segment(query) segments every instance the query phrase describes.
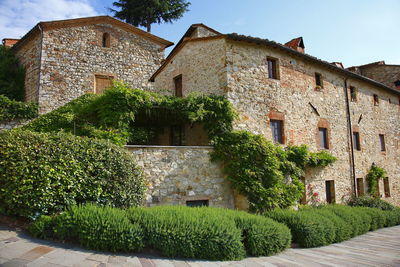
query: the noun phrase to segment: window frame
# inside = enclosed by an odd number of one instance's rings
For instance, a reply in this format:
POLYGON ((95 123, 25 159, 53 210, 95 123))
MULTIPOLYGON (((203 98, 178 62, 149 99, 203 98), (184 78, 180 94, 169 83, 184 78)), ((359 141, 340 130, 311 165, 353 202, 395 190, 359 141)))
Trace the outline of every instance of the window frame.
POLYGON ((357 196, 364 196, 365 194, 365 189, 364 178, 356 178, 356 182, 357 196))
POLYGON ((185 201, 185 205, 188 207, 209 207, 209 199, 196 199, 194 200, 187 200, 185 201), (204 203, 202 206, 201 204, 199 205, 195 204, 196 202, 199 203, 204 203), (193 203, 194 205, 188 205, 189 203, 193 203))
POLYGON ((353 144, 353 149, 359 151, 361 151, 361 146, 360 135, 359 131, 354 131, 352 132, 353 144))
POLYGON ((379 96, 377 94, 373 94, 374 107, 375 106, 379 106, 379 96))
POLYGON ((323 77, 321 73, 315 72, 315 78, 314 76, 315 80, 316 90, 320 90, 324 88, 323 83, 323 77))
POLYGON ((266 60, 267 64, 267 68, 268 76, 269 79, 278 80, 280 80, 279 67, 279 62, 277 58, 270 57, 268 56, 266 60), (270 63, 272 64, 270 67, 270 63))
POLYGON ((105 48, 110 48, 111 46, 111 37, 110 33, 106 32, 105 31, 102 35, 102 47, 105 48))
POLYGON ((386 152, 386 148, 385 135, 383 134, 379 134, 380 150, 382 152, 386 152))
POLYGON ((387 198, 391 197, 390 188, 389 178, 388 177, 384 177, 383 179, 384 189, 384 194, 385 198, 387 198))
POLYGON ((174 88, 175 93, 173 94, 177 97, 183 97, 183 77, 181 73, 173 78, 174 88), (179 86, 177 85, 180 85, 180 89, 179 86), (179 81, 179 84, 178 83, 179 81))
POLYGON ((332 204, 336 203, 336 198, 335 185, 335 181, 333 180, 326 180, 325 182, 326 200, 327 203, 332 204), (331 190, 328 190, 328 186, 329 188, 331 190), (328 185, 329 183, 329 187, 328 185))
POLYGON ((109 74, 95 73, 94 76, 94 91, 93 89, 94 94, 100 94, 104 93, 107 88, 109 88, 110 87, 106 87, 101 91, 103 92, 99 92, 98 87, 98 80, 101 79, 106 79, 111 81, 111 83, 110 88, 113 84, 113 80, 115 80, 115 75, 111 74, 109 74))
POLYGON ((352 102, 356 102, 358 101, 357 96, 357 88, 353 86, 351 86, 349 87, 350 101, 352 102))
POLYGON ((318 127, 319 143, 319 149, 329 149, 329 137, 328 128, 324 127, 318 127), (321 129, 323 133, 323 134, 321 137, 321 129), (324 138, 321 138, 322 136, 324 138), (322 144, 323 141, 323 146, 322 144))
POLYGON ((272 140, 273 138, 274 143, 283 144, 284 144, 284 120, 274 119, 270 119, 270 127, 272 135, 272 140), (279 125, 278 133, 278 137, 276 140, 275 135, 275 128, 273 128, 273 124, 274 126, 276 122, 277 124, 275 125, 279 125))

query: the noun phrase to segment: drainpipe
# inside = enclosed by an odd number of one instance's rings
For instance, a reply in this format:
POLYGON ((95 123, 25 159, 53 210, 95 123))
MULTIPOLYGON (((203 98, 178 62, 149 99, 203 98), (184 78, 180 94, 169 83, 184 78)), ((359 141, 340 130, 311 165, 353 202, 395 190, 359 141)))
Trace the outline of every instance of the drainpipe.
POLYGON ((357 196, 356 182, 355 167, 355 163, 354 150, 353 143, 352 126, 350 109, 350 105, 348 93, 347 78, 345 78, 344 81, 344 88, 346 103, 347 115, 347 119, 349 131, 350 139, 350 145, 351 157, 350 166, 352 171, 353 187, 353 192, 354 196, 357 196))

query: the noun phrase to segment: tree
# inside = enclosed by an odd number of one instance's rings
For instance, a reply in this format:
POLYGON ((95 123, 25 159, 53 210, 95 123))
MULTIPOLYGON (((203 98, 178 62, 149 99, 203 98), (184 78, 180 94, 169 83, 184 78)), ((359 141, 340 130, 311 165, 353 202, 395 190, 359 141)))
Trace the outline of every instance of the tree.
POLYGON ((18 60, 11 49, 0 44, 0 95, 3 95, 13 100, 22 101, 24 100, 24 87, 25 73, 24 69, 20 64, 18 60))
POLYGON ((114 17, 124 20, 128 23, 137 26, 141 26, 146 27, 148 33, 151 31, 151 24, 156 23, 169 22, 169 23, 182 17, 185 12, 188 11, 188 6, 191 4, 185 0, 119 0, 118 2, 114 2, 112 5, 121 9, 119 10, 110 9, 110 11, 114 13, 114 17))

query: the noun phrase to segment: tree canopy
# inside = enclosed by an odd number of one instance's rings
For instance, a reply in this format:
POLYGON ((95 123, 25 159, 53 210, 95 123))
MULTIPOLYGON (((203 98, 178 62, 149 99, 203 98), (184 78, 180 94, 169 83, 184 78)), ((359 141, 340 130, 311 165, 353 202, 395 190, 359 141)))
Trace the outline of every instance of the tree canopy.
POLYGON ((121 19, 137 27, 140 26, 145 27, 149 33, 151 30, 151 24, 156 23, 168 22, 171 23, 176 20, 182 17, 184 13, 188 10, 190 3, 185 0, 118 0, 112 4, 120 10, 109 9, 114 13, 114 17, 121 19))
POLYGON ((8 48, 0 44, 0 95, 3 95, 13 100, 23 101, 24 97, 24 86, 25 72, 23 67, 19 63, 13 52, 8 48))

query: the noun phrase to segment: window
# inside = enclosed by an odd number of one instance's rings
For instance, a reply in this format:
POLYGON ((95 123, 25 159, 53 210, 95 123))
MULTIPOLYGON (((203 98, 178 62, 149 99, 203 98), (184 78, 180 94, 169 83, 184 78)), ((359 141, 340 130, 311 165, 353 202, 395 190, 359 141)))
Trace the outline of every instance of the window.
POLYGON ((328 180, 330 181, 326 181, 326 202, 330 204, 335 203, 335 189, 334 180, 328 180))
POLYGON ((327 128, 319 128, 319 138, 320 148, 323 149, 327 149, 329 148, 328 141, 328 133, 327 128))
POLYGON ((271 118, 270 123, 270 125, 272 133, 272 136, 275 143, 278 143, 283 144, 283 121, 281 120, 272 120, 271 118))
POLYGON ((191 201, 186 201, 186 206, 191 207, 196 207, 209 206, 209 200, 189 200, 191 201))
POLYGON ((301 177, 300 179, 301 181, 304 185, 303 190, 304 188, 302 195, 302 197, 299 202, 304 205, 307 204, 306 193, 306 184, 305 177, 301 177))
POLYGON ((110 34, 108 33, 103 33, 102 40, 102 47, 106 47, 106 48, 110 47, 110 34))
POLYGON ((319 73, 315 73, 315 77, 316 87, 317 89, 321 89, 323 88, 322 75, 319 73))
POLYGON ((382 152, 386 151, 385 142, 385 136, 383 134, 379 134, 380 146, 380 148, 382 152))
POLYGON ((359 196, 363 196, 365 194, 364 189, 364 182, 363 178, 357 178, 356 181, 357 185, 356 183, 357 187, 357 195, 359 196))
POLYGON ((379 105, 379 99, 378 95, 374 94, 373 97, 374 101, 374 105, 377 106, 379 105))
POLYGON ((105 90, 112 86, 112 82, 113 78, 112 76, 100 75, 95 75, 95 92, 96 94, 100 94, 104 93, 105 90))
POLYGON ((350 87, 350 96, 351 102, 357 102, 357 91, 355 87, 351 86, 350 87))
POLYGON ((279 79, 278 74, 277 60, 272 58, 267 58, 268 76, 271 79, 279 79))
POLYGON ((388 177, 386 177, 383 179, 384 185, 384 189, 385 197, 388 198, 386 197, 391 197, 390 192, 390 187, 388 177))
POLYGON ((184 96, 183 95, 182 82, 182 75, 179 75, 174 78, 175 94, 175 96, 180 97, 184 96))
POLYGON ((185 134, 184 127, 182 126, 172 126, 171 129, 171 138, 170 136, 171 141, 172 142, 170 142, 172 146, 180 146, 184 145, 185 138, 185 134))
POLYGON ((360 141, 360 137, 359 132, 353 132, 353 149, 356 150, 360 151, 361 150, 360 141))

